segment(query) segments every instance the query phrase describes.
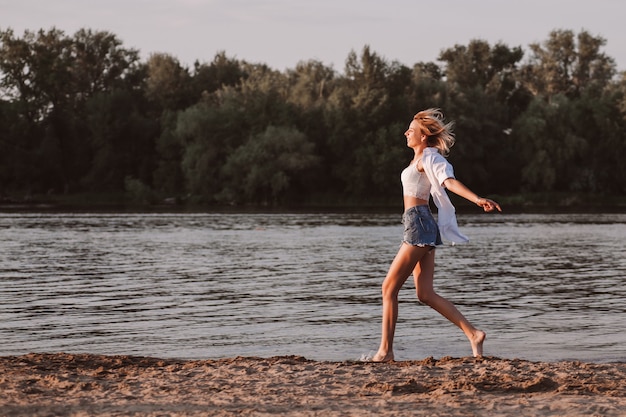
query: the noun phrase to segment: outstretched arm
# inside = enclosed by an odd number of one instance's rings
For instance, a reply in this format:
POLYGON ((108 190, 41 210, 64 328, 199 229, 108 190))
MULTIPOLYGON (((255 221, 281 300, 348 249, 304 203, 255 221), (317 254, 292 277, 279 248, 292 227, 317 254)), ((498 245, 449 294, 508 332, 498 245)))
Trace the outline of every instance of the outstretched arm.
POLYGON ((480 197, 472 191, 461 182, 454 178, 448 178, 442 183, 447 189, 464 198, 476 204, 480 207, 482 207, 485 212, 489 212, 495 209, 501 212, 501 208, 498 203, 492 200, 480 197))

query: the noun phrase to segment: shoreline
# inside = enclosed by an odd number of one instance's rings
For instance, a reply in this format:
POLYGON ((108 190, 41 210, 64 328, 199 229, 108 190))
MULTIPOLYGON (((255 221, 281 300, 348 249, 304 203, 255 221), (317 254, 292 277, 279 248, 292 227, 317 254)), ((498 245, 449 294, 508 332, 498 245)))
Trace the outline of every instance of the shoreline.
POLYGON ((195 360, 162 359, 149 357, 59 353, 47 354, 33 354, 0 357, 0 414, 8 416, 128 416, 232 416, 236 415, 347 416, 402 416, 407 415, 444 416, 558 416, 620 416, 626 408, 626 363, 542 362, 492 357, 444 358, 378 363, 352 361, 336 362, 314 361, 299 356, 259 357, 195 360))
MULTIPOLYGON (((276 205, 249 204, 231 205, 196 201, 178 196, 159 200, 151 203, 137 203, 123 193, 111 194, 99 194, 77 193, 75 194, 47 194, 0 196, 0 211, 11 212, 102 212, 197 213, 217 213, 320 212, 386 212, 395 213, 402 204, 397 198, 367 199, 346 199, 341 196, 327 197, 315 197, 302 201, 289 201, 276 205)), ((522 193, 507 195, 485 195, 495 200, 509 213, 595 213, 599 212, 626 213, 626 198, 622 196, 568 192, 556 192, 554 193, 522 193)), ((476 213, 475 205, 455 195, 450 195, 458 213, 476 213)))

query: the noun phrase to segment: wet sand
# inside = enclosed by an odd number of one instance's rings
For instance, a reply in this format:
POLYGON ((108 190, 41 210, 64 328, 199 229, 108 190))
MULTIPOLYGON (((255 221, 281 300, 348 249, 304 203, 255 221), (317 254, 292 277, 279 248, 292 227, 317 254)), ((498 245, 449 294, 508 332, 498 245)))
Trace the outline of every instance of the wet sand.
POLYGON ((214 360, 181 360, 140 357, 58 353, 0 357, 0 416, 265 416, 274 415, 307 416, 619 416, 626 415, 626 363, 598 364, 575 362, 548 363, 496 358, 447 358, 397 362, 382 364, 355 362, 318 362, 299 357, 252 358, 248 357, 214 360))

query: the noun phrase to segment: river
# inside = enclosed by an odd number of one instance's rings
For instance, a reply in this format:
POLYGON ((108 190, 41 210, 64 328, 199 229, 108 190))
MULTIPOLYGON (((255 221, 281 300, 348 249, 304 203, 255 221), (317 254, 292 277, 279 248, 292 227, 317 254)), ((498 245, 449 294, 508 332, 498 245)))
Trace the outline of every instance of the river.
MULTIPOLYGON (((352 360, 376 351, 380 335, 380 284, 399 245, 402 231, 399 214, 379 213, 31 213, 0 213, 0 356, 40 352, 62 352, 136 355, 196 359, 248 356, 300 355, 317 360, 352 360)), ((435 286, 439 293, 452 301, 474 324, 487 332, 485 355, 546 361, 575 360, 601 362, 626 361, 626 214, 491 214, 459 214, 460 229, 472 239, 469 244, 438 248, 435 286)), ((461 331, 416 299, 413 281, 408 280, 400 295, 400 312, 395 341, 396 360, 471 355, 471 348, 461 331)))

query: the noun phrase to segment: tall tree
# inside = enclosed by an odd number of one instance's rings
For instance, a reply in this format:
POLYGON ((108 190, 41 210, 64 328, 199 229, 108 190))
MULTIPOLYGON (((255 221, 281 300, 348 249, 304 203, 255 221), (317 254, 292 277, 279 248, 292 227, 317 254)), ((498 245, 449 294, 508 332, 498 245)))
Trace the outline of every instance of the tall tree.
POLYGON ((513 136, 518 144, 517 148, 524 164, 522 171, 523 190, 544 192, 557 191, 571 191, 573 182, 577 180, 583 169, 589 144, 582 132, 580 117, 584 115, 577 99, 570 99, 565 94, 554 96, 550 104, 540 98, 534 99, 527 111, 517 120, 513 128, 513 136))
POLYGON ((397 115, 393 114, 387 80, 389 73, 389 64, 366 45, 359 56, 353 50, 349 53, 345 65, 344 76, 337 79, 335 86, 329 96, 324 110, 324 121, 329 127, 325 145, 328 169, 334 178, 330 185, 334 191, 352 194, 371 183, 371 177, 359 179, 353 174, 359 163, 366 163, 366 159, 357 159, 357 152, 360 147, 365 146, 366 135, 371 135, 391 120, 396 120, 397 115))
POLYGON ((80 29, 73 35, 70 66, 72 70, 75 95, 77 99, 90 97, 100 92, 137 86, 143 79, 144 75, 142 66, 139 60, 139 50, 124 48, 122 42, 115 34, 105 31, 93 31, 89 29, 80 29))
POLYGON ((302 196, 302 191, 308 182, 301 180, 303 175, 317 164, 318 159, 314 151, 314 146, 303 133, 294 128, 269 126, 264 132, 250 137, 248 141, 231 154, 222 169, 224 184, 218 199, 226 203, 234 203, 251 202, 265 204, 274 204, 284 202, 285 195, 302 196))
POLYGON ((0 100, 0 199, 5 193, 14 192, 19 192, 28 194, 39 191, 42 179, 51 173, 46 173, 43 164, 44 160, 40 159, 37 149, 42 137, 45 133, 38 125, 34 125, 24 118, 19 103, 4 100, 0 100))
POLYGON ((176 58, 168 54, 158 53, 152 53, 146 62, 147 74, 145 90, 147 99, 162 110, 174 111, 185 108, 193 104, 197 101, 197 97, 192 97, 190 93, 191 87, 191 78, 188 70, 182 66, 176 58))
POLYGON ((472 188, 493 192, 504 192, 519 185, 519 166, 513 162, 512 139, 509 134, 514 120, 528 106, 529 96, 519 87, 517 66, 524 54, 520 47, 510 48, 500 42, 493 46, 482 40, 471 40, 468 46, 459 45, 443 51, 438 58, 445 63, 447 98, 443 105, 451 118, 456 120, 457 143, 450 158, 454 161, 455 167, 472 188))
POLYGON ((163 193, 169 197, 181 197, 186 191, 184 177, 182 170, 183 146, 181 142, 175 134, 178 114, 178 112, 172 111, 166 111, 162 114, 159 135, 156 139, 156 153, 155 170, 153 174, 153 186, 156 191, 163 193))
POLYGON ((11 29, 0 33, 0 70, 3 75, 1 86, 3 94, 18 104, 22 112, 21 116, 27 119, 31 125, 38 125, 46 132, 40 139, 40 143, 34 145, 34 149, 43 159, 49 168, 47 174, 42 179, 42 186, 60 191, 67 191, 76 186, 83 175, 89 170, 91 153, 84 138, 87 133, 87 128, 84 123, 85 102, 96 93, 123 86, 126 77, 131 77, 138 68, 138 51, 121 48, 121 42, 113 35, 107 32, 93 32, 89 30, 79 30, 72 39, 59 30, 54 28, 48 31, 41 30, 36 33, 26 30, 22 38, 16 37, 11 29))
POLYGON ((600 50, 607 42, 601 37, 595 37, 583 30, 576 36, 572 30, 556 30, 551 32, 548 39, 541 44, 536 43, 530 44, 531 54, 528 62, 523 68, 522 72, 525 85, 536 95, 542 95, 548 98, 557 94, 565 94, 571 97, 579 96, 582 90, 591 88, 597 91, 601 91, 610 83, 616 72, 614 60, 600 50))
POLYGON ((62 31, 55 29, 37 32, 25 31, 24 36, 20 38, 15 36, 13 31, 9 29, 0 33, 0 70, 3 75, 0 84, 3 96, 20 103, 23 110, 23 116, 32 123, 37 123, 45 119, 56 106, 60 106, 73 97, 72 85, 72 66, 69 60, 71 56, 71 40, 65 36, 62 31))
POLYGON ((288 70, 287 75, 289 78, 290 91, 287 99, 305 111, 321 105, 327 98, 333 82, 336 75, 334 70, 318 61, 310 60, 312 61, 299 62, 294 70, 288 70))
POLYGON ((192 89, 197 99, 203 96, 214 92, 226 86, 234 86, 240 84, 247 76, 245 68, 247 64, 244 62, 233 58, 229 58, 223 50, 216 54, 213 60, 209 63, 205 63, 195 62, 192 77, 192 89))
POLYGON ((181 145, 181 169, 185 178, 186 191, 192 195, 194 199, 207 202, 213 202, 215 196, 220 190, 221 185, 220 172, 222 166, 230 153, 240 145, 248 135, 250 130, 244 123, 245 110, 237 92, 230 88, 221 92, 218 97, 211 97, 185 110, 178 113, 176 124, 172 132, 172 137, 166 139, 175 141, 181 145))
POLYGON ((99 93, 90 98, 87 104, 85 114, 89 135, 88 135, 93 155, 89 170, 82 180, 83 185, 91 191, 115 191, 124 189, 125 178, 131 177, 148 185, 151 183, 155 162, 155 148, 153 139, 158 133, 158 123, 147 116, 141 95, 137 92, 126 90, 115 90, 110 92, 99 93))
POLYGON ((345 66, 346 85, 347 89, 344 93, 350 94, 350 106, 353 110, 368 116, 359 121, 359 127, 370 128, 386 120, 389 115, 389 94, 386 88, 386 83, 389 72, 389 65, 387 61, 374 52, 367 45, 363 48, 360 58, 353 50, 348 56, 345 66))

